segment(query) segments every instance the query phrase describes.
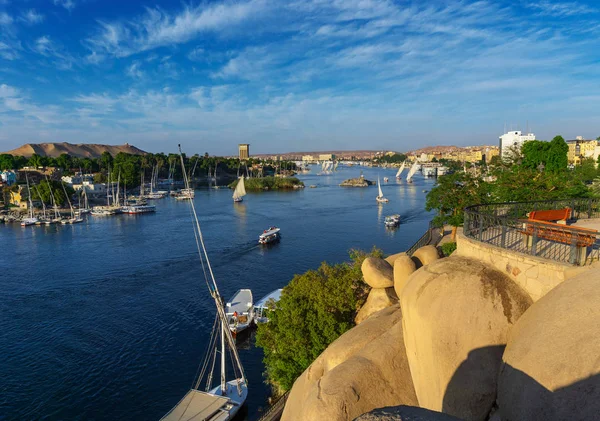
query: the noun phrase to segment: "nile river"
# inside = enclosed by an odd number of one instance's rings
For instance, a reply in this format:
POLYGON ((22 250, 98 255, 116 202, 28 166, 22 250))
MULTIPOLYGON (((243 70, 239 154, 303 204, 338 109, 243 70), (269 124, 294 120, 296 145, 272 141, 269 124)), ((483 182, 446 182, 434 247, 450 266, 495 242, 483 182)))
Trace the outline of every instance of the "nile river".
MULTIPOLYGON (((156 202, 157 213, 103 218, 88 216, 85 223, 72 226, 21 227, 17 224, 0 225, 0 350, 0 420, 118 420, 122 419, 157 420, 176 404, 191 386, 214 320, 214 305, 206 289, 197 257, 188 204, 168 198, 156 202)), ((249 193, 242 204, 233 204, 230 189, 196 191, 195 201, 217 281, 226 300, 239 288, 251 288, 256 299, 287 284, 294 274, 318 267, 322 261, 335 262, 347 261, 349 248, 370 249, 374 244, 388 254, 403 251, 415 242, 426 229, 431 216, 424 211, 425 193, 435 182, 417 175, 414 183, 396 182, 393 170, 341 167, 331 176, 318 176, 313 173, 299 176, 308 187, 297 191, 249 193), (370 181, 387 176, 391 181, 382 187, 389 204, 376 204, 377 188, 342 188, 337 185, 345 179, 359 176, 361 169, 370 181), (268 248, 257 246, 257 235, 273 224, 282 229, 282 242, 268 248), (401 227, 390 232, 383 224, 385 215, 401 213, 401 227)), ((263 380, 262 351, 254 347, 252 334, 239 343, 241 359, 250 383, 247 405, 239 419, 256 420, 266 406, 269 391, 263 380)))

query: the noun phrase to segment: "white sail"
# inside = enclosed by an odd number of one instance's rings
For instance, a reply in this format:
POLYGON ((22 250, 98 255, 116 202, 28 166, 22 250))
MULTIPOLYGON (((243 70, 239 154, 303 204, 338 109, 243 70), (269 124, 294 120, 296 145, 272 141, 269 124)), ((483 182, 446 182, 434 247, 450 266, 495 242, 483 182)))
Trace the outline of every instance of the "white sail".
POLYGON ((403 161, 396 175, 396 178, 400 178, 401 174, 405 168, 405 162, 407 161, 403 161))
POLYGON ((411 167, 407 176, 407 181, 410 181, 414 175, 417 171, 418 167, 418 161, 415 161, 411 167))
POLYGON ((234 200, 239 199, 246 195, 245 185, 244 180, 244 176, 241 176, 238 183, 237 184, 233 194, 233 198, 234 200))
POLYGON ((335 171, 337 171, 338 164, 337 160, 334 164, 333 169, 335 171))
POLYGON ((378 178, 378 187, 379 193, 378 197, 381 198, 383 197, 382 188, 381 190, 381 185, 379 177, 378 178))
POLYGON ((322 172, 326 171, 327 165, 327 164, 324 160, 323 163, 321 165, 321 171, 324 171, 322 172))

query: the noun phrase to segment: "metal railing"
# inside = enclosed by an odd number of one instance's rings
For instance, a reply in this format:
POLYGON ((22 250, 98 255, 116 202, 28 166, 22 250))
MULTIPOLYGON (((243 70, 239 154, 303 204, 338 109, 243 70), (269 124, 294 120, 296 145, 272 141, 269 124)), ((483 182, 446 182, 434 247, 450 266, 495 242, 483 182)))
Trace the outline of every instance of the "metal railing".
POLYGON ((443 236, 443 229, 434 225, 433 221, 431 221, 427 230, 406 252, 407 256, 412 256, 416 250, 424 246, 432 244, 437 245, 443 236))
POLYGON ((278 421, 281 417, 285 407, 285 404, 289 395, 290 391, 288 391, 283 395, 272 405, 270 407, 261 417, 259 421, 278 421))
POLYGON ((567 199, 551 201, 503 203, 470 206, 465 209, 464 230, 464 235, 475 240, 513 251, 559 262, 582 266, 600 260, 600 233, 593 231, 585 230, 567 225, 561 226, 533 220, 527 220, 527 214, 532 211, 571 208, 571 219, 587 219, 600 218, 600 199, 567 199))

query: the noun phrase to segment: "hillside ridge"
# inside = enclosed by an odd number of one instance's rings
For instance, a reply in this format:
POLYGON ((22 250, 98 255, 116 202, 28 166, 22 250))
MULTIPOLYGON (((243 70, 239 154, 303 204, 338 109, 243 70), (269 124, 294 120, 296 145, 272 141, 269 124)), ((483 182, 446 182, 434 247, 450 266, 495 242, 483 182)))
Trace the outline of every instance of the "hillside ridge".
POLYGON ((34 154, 43 156, 56 158, 62 154, 66 153, 73 157, 84 158, 99 158, 104 152, 108 152, 113 156, 121 152, 138 155, 146 154, 146 152, 132 145, 127 144, 121 145, 87 144, 75 144, 64 142, 54 142, 52 143, 27 143, 15 149, 2 153, 17 156, 31 157, 34 154))

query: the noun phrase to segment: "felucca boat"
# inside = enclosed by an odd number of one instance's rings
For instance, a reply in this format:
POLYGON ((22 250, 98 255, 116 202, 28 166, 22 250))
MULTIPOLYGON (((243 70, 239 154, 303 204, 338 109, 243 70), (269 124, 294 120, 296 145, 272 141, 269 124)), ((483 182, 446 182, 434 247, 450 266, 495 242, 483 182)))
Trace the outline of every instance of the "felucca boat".
POLYGON ((239 179, 233 194, 233 201, 236 202, 242 202, 243 198, 246 194, 244 179, 244 178, 243 174, 239 179))
POLYGON ((29 207, 29 216, 21 221, 21 226, 29 226, 34 225, 38 222, 38 218, 34 217, 34 213, 33 202, 32 202, 30 186, 29 185, 27 173, 26 174, 26 179, 28 195, 29 207))
POLYGON ((405 162, 407 161, 403 161, 397 173, 396 174, 395 178, 399 180, 401 179, 401 175, 405 168, 405 162))
POLYGON ((252 292, 248 289, 241 289, 234 294, 234 295, 226 305, 226 313, 228 317, 229 327, 232 333, 236 335, 249 327, 252 323, 254 319, 254 309, 252 292))
POLYGON ((381 184, 379 176, 378 177, 378 196, 376 197, 376 201, 380 203, 386 203, 390 201, 388 199, 384 197, 381 187, 381 184))
POLYGON ((415 161, 411 167, 407 176, 407 179, 406 179, 408 183, 412 183, 412 178, 417 171, 418 169, 418 161, 415 160, 415 161))
MULTIPOLYGON (((211 335, 208 341, 208 347, 205 360, 198 378, 194 385, 174 407, 160 420, 171 421, 191 420, 198 421, 227 421, 232 419, 238 412, 245 402, 248 392, 247 382, 232 333, 229 328, 228 319, 207 253, 200 225, 193 200, 189 200, 193 220, 194 232, 205 282, 216 307, 216 316, 211 335), (220 365, 220 382, 215 388, 212 383, 214 365, 220 365), (228 377, 226 359, 227 354, 231 356, 233 371, 228 377)), ((188 178, 184 171, 184 181, 186 189, 190 189, 188 178)), ((180 156, 183 168, 183 156, 179 148, 180 156)))

